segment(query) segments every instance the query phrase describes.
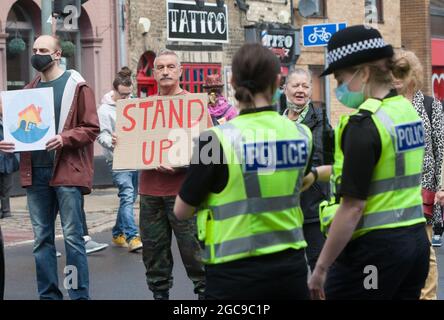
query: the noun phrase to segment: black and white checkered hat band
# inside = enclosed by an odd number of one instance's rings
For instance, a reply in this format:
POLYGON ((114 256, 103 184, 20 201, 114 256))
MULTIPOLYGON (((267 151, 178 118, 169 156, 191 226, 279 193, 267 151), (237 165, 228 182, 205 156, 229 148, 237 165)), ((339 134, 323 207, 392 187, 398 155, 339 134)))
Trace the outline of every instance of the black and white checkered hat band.
POLYGON ((383 38, 373 38, 375 39, 370 39, 358 42, 341 47, 340 47, 329 52, 327 56, 327 61, 329 65, 342 59, 348 56, 348 55, 363 51, 365 50, 382 48, 387 46, 383 38))

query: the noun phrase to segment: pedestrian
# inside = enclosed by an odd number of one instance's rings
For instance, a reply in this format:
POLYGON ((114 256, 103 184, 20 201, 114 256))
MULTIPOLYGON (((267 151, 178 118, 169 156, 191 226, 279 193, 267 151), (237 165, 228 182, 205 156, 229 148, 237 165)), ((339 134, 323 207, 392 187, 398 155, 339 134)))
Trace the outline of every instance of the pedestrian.
POLYGON ((198 231, 199 239, 204 242, 203 260, 206 265, 206 299, 308 299, 307 276, 308 270, 304 252, 306 245, 302 230, 303 218, 298 199, 302 185, 302 180, 309 167, 309 155, 312 147, 310 130, 302 124, 296 124, 278 114, 272 101, 280 82, 280 62, 273 53, 259 44, 246 44, 239 49, 232 61, 232 84, 236 92, 236 98, 239 102, 240 115, 226 124, 214 127, 201 134, 186 179, 176 200, 175 209, 176 216, 181 219, 189 219, 197 211, 198 231), (289 158, 287 150, 294 150, 289 158), (267 153, 267 162, 261 157, 267 153))
MULTIPOLYGON (((424 130, 425 150, 423 168, 423 172, 421 181, 423 201, 423 207, 427 223, 426 228, 429 239, 433 246, 440 246, 441 242, 440 235, 433 236, 433 230, 441 226, 443 222, 441 206, 434 203, 435 193, 439 190, 441 183, 441 166, 443 158, 444 148, 444 125, 443 110, 440 101, 424 94, 421 90, 423 85, 424 77, 423 68, 417 56, 411 51, 402 50, 396 53, 394 61, 398 68, 399 72, 394 74, 395 80, 395 87, 399 93, 403 95, 411 102, 424 124, 424 130)), ((435 250, 431 247, 430 254, 430 262, 429 275, 421 295, 422 300, 437 300, 438 276, 438 270, 435 250)))
MULTIPOLYGON (((19 164, 14 154, 8 153, 0 152, 0 219, 11 217, 10 198, 10 193, 12 189, 13 185, 13 173, 19 170, 19 164)), ((0 105, 0 141, 4 139, 3 134, 2 110, 0 105)))
MULTIPOLYGON (((93 92, 79 73, 73 70, 65 71, 60 67, 62 50, 59 40, 52 36, 45 35, 37 38, 34 43, 31 64, 39 72, 37 76, 26 88, 53 88, 56 135, 47 142, 46 149, 42 151, 24 152, 20 153, 20 172, 22 186, 26 188, 28 206, 34 233, 34 244, 33 253, 35 258, 37 278, 37 288, 40 299, 63 299, 63 295, 58 286, 58 276, 55 243, 55 222, 58 211, 60 215, 66 251, 66 265, 76 268, 76 286, 70 286, 67 291, 71 299, 89 299, 89 277, 82 222, 82 195, 91 192, 93 175, 93 144, 100 130, 93 92)), ((14 145, 9 142, 1 141, 0 150, 10 152, 14 150, 14 145)))
POLYGON ((409 101, 393 89, 392 71, 396 74, 398 67, 393 62, 393 47, 385 43, 379 31, 365 26, 353 26, 337 32, 328 43, 328 67, 322 75, 334 74, 338 84, 335 95, 343 105, 356 110, 353 114, 342 117, 335 132, 335 160, 333 169, 329 166, 318 168, 319 178, 328 182, 333 171, 332 181, 339 185, 332 206, 322 207, 321 216, 323 228, 328 231, 328 236, 309 282, 312 298, 343 299, 419 299, 429 268, 429 244, 425 230, 425 219, 423 215, 420 183, 424 151, 424 141, 422 121, 409 101))
POLYGON ((113 135, 116 129, 116 101, 130 98, 133 90, 133 86, 131 76, 131 70, 127 67, 123 67, 116 76, 113 82, 113 90, 104 95, 102 99, 102 103, 98 111, 101 130, 97 140, 103 148, 106 161, 112 173, 113 183, 118 189, 118 195, 120 202, 116 222, 112 230, 112 241, 116 246, 128 248, 128 252, 134 252, 142 248, 142 244, 135 220, 134 211, 134 205, 137 198, 138 182, 138 172, 135 170, 123 170, 116 171, 112 170, 114 145, 113 140, 113 135))
POLYGON ((82 223, 84 232, 83 234, 83 238, 85 242, 85 247, 86 253, 87 255, 104 250, 108 247, 108 243, 101 243, 94 241, 89 233, 89 232, 86 219, 86 214, 84 206, 84 197, 82 194, 82 210, 81 208, 82 216, 82 223))
POLYGON ((231 105, 223 95, 222 92, 224 85, 221 78, 219 74, 207 75, 205 84, 203 86, 204 90, 208 93, 209 98, 208 107, 208 111, 212 119, 214 125, 218 125, 223 124, 227 121, 231 120, 238 115, 237 109, 231 105))
MULTIPOLYGON (((299 67, 291 69, 287 77, 284 90, 287 108, 284 112, 284 116, 296 123, 301 123, 307 126, 311 130, 313 138, 312 165, 316 167, 326 164, 324 160, 323 133, 325 127, 331 128, 328 119, 324 118, 323 113, 321 108, 315 108, 311 102, 312 94, 312 75, 310 71, 299 67)), ((328 183, 317 181, 309 189, 301 194, 301 206, 304 217, 304 223, 303 227, 304 235, 308 245, 306 251, 307 259, 311 270, 313 271, 325 240, 324 236, 320 229, 319 216, 319 204, 323 201, 329 199, 329 190, 328 183)))
MULTIPOLYGON (((205 276, 200 254, 200 247, 197 239, 195 218, 182 221, 178 220, 174 214, 173 210, 175 198, 185 177, 186 168, 173 168, 161 165, 155 170, 145 170, 141 172, 139 185, 140 201, 140 228, 143 246, 142 253, 146 271, 146 276, 148 287, 153 293, 154 299, 165 300, 169 299, 169 290, 173 284, 172 270, 174 265, 171 250, 171 244, 172 230, 175 235, 183 263, 188 276, 194 284, 194 292, 202 299, 205 288, 205 276)), ((154 62, 154 76, 159 88, 159 96, 173 96, 189 94, 180 87, 180 78, 182 74, 182 66, 179 58, 174 51, 164 50, 159 53, 154 62)))

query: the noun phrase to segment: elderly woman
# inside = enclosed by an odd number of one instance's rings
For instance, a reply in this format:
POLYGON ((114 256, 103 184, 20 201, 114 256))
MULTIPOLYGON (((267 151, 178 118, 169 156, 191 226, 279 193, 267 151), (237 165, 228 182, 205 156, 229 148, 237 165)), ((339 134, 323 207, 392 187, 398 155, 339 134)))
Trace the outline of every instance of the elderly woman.
MULTIPOLYGON (((441 165, 443 157, 444 147, 444 131, 443 113, 441 103, 437 100, 424 95, 421 91, 424 76, 423 72, 423 68, 418 58, 413 52, 402 50, 395 55, 395 62, 398 66, 399 72, 394 74, 395 80, 394 84, 398 92, 411 101, 415 109, 422 120, 424 125, 425 155, 424 154, 423 173, 421 182, 425 215, 427 219, 427 230, 429 238, 434 246, 441 246, 440 234, 435 234, 432 239, 433 229, 441 229, 443 221, 441 207, 437 204, 434 205, 435 192, 439 190, 441 179, 441 165)), ((430 250, 430 269, 426 284, 421 294, 421 299, 436 299, 438 276, 436 257, 434 250, 430 250)))
MULTIPOLYGON (((325 128, 331 129, 328 119, 325 119, 321 108, 315 108, 311 102, 312 92, 312 76, 309 70, 299 68, 294 68, 287 76, 284 92, 287 100, 286 104, 287 108, 284 112, 284 116, 296 123, 301 123, 306 125, 311 130, 313 137, 313 166, 317 167, 325 164, 323 142, 323 133, 325 128)), ((308 244, 306 251, 307 257, 311 270, 313 270, 322 248, 324 241, 324 237, 320 230, 319 215, 319 203, 328 198, 329 189, 327 183, 317 182, 312 185, 308 190, 301 194, 301 206, 304 216, 304 222, 303 229, 305 238, 308 244)))

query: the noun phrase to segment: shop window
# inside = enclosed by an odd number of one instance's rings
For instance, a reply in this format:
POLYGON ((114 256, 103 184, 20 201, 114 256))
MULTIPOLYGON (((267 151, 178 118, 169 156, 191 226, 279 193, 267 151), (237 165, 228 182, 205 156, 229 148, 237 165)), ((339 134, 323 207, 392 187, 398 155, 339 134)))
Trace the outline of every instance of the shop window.
POLYGON ((213 74, 221 74, 221 64, 194 64, 182 63, 183 70, 181 84, 183 89, 188 91, 192 93, 199 93, 204 91, 202 87, 205 82, 206 76, 213 74))
POLYGON ((325 0, 315 0, 317 8, 317 12, 311 17, 315 18, 326 18, 327 16, 327 1, 325 0))
POLYGON ((369 23, 373 23, 373 17, 377 18, 377 23, 384 23, 384 21, 383 0, 365 0, 365 8, 366 20, 369 19, 371 20, 365 22, 369 23), (376 16, 374 12, 374 11, 376 8, 376 16))

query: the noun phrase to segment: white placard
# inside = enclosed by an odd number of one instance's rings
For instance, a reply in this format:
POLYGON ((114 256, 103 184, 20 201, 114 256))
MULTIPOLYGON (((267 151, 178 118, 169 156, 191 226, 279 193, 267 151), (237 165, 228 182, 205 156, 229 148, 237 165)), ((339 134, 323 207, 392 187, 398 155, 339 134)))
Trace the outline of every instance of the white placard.
POLYGON ((7 91, 1 92, 3 111, 4 140, 15 144, 15 152, 27 151, 45 150, 46 142, 50 139, 55 136, 55 122, 54 111, 53 88, 39 88, 37 89, 31 89, 7 91))

